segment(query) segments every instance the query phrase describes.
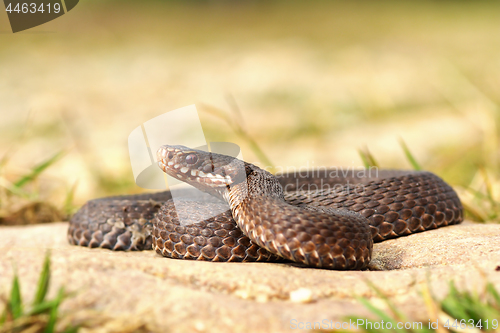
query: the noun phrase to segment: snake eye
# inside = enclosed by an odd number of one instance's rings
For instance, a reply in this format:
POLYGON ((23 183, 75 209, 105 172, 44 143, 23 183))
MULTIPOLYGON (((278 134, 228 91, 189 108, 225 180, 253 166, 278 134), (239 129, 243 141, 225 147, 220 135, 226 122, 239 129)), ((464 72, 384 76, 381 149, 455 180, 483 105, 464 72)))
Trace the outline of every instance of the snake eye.
POLYGON ((172 159, 174 155, 174 153, 173 152, 169 152, 167 156, 168 159, 172 159))
POLYGON ((195 164, 198 160, 198 156, 194 154, 191 154, 187 156, 185 160, 187 164, 195 164))

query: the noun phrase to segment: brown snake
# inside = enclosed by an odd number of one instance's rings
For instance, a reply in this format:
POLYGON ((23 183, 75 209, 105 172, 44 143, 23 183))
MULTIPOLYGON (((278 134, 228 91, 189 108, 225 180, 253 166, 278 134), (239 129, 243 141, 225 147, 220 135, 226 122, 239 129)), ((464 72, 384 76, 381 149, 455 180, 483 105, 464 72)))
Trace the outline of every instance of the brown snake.
POLYGON ((191 149, 183 146, 165 146, 161 147, 157 153, 158 164, 164 172, 209 194, 217 199, 202 197, 202 201, 171 200, 170 192, 97 199, 88 202, 71 218, 68 236, 70 244, 116 250, 133 250, 154 249, 164 257, 212 261, 274 261, 286 259, 313 267, 336 269, 365 269, 371 258, 373 243, 443 226, 460 223, 463 218, 462 205, 455 191, 440 178, 429 172, 393 170, 357 170, 343 171, 322 169, 305 173, 292 173, 275 176, 253 165, 228 156, 191 149), (214 210, 211 218, 203 219, 199 213, 214 210), (188 220, 179 220, 181 215, 189 215, 188 220), (226 212, 217 214, 216 209, 226 212))

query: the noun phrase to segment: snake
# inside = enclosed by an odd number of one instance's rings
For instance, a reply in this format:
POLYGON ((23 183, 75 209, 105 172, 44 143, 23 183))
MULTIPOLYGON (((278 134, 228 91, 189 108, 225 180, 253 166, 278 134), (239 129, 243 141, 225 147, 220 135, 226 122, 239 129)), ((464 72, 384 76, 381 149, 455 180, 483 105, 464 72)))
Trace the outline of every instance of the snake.
POLYGON ((170 191, 94 199, 83 205, 71 218, 67 235, 69 244, 120 251, 153 250, 167 258, 223 262, 292 262, 309 267, 342 270, 362 270, 367 268, 372 256, 373 243, 460 223, 463 219, 463 207, 457 194, 450 185, 431 172, 371 168, 361 169, 321 168, 273 174, 255 165, 230 156, 208 152, 178 145, 162 145, 156 153, 158 166, 166 174, 201 191, 182 189, 185 199, 170 191))

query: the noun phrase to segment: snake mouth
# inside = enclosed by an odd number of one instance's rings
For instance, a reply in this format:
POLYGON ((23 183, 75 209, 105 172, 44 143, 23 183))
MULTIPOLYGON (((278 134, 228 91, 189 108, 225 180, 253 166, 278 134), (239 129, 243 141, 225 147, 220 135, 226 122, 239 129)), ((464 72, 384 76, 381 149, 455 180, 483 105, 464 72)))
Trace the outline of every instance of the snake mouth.
POLYGON ((160 169, 170 176, 187 183, 195 186, 204 188, 208 187, 213 188, 227 187, 233 183, 234 171, 230 164, 235 159, 228 156, 216 154, 177 145, 164 145, 159 148, 157 152, 157 159, 160 169))

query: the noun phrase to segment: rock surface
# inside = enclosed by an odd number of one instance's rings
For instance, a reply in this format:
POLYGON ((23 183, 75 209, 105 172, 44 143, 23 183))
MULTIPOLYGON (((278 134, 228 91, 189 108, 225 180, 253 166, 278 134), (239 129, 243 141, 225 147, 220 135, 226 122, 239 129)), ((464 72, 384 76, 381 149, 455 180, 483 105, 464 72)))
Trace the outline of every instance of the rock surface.
POLYGON ((72 246, 66 240, 67 222, 23 227, 0 227, 0 300, 8 295, 15 264, 19 275, 24 299, 28 301, 33 295, 46 250, 51 248, 52 278, 51 297, 62 284, 76 295, 63 302, 62 313, 93 313, 94 317, 104 315, 109 319, 101 324, 107 325, 104 331, 133 331, 142 326, 147 331, 170 332, 277 332, 300 331, 299 327, 309 322, 320 322, 324 324, 342 323, 345 315, 371 315, 354 297, 363 296, 369 298, 378 305, 376 294, 367 282, 372 282, 400 308, 412 317, 427 321, 429 316, 419 293, 426 284, 438 299, 447 295, 448 282, 453 279, 459 288, 481 291, 486 280, 500 289, 500 225, 491 225, 465 223, 375 244, 371 267, 372 271, 353 271, 349 272, 304 268, 288 264, 256 263, 213 263, 166 259, 151 251, 137 252, 116 252, 72 246))

